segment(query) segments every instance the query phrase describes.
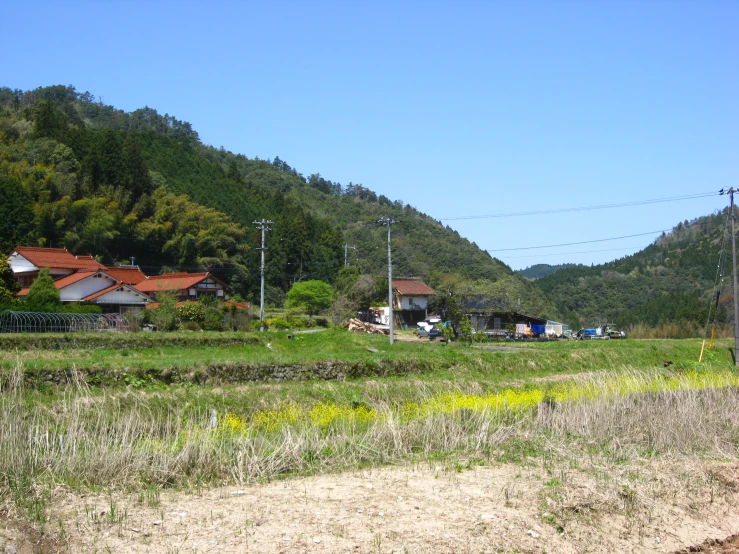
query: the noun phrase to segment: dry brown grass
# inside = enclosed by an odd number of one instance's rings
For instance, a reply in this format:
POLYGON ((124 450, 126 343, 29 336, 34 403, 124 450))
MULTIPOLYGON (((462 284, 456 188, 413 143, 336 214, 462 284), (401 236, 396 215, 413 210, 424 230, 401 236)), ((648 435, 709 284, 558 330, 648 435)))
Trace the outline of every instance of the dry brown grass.
MULTIPOLYGON (((522 464, 542 458, 552 464, 588 464, 594 468, 662 455, 696 455, 736 461, 739 441, 739 393, 734 387, 614 396, 610 394, 579 402, 543 403, 535 409, 515 411, 459 410, 449 413, 433 413, 410 421, 399 418, 396 399, 377 397, 374 406, 380 416, 371 422, 339 421, 329 427, 305 423, 269 431, 253 428, 234 432, 222 424, 222 414, 216 426, 211 426, 209 410, 194 411, 181 401, 154 408, 147 392, 95 396, 79 381, 70 382, 60 401, 48 406, 33 403, 23 392, 21 363, 0 378, 0 473, 3 479, 0 490, 36 518, 43 519, 45 492, 58 482, 83 489, 157 487, 191 487, 206 483, 245 483, 267 480, 281 475, 335 471, 339 469, 393 464, 409 460, 444 460, 454 465, 471 459, 507 461, 522 464)), ((594 505, 622 506, 640 499, 619 486, 605 487, 594 505)), ((575 501, 564 497, 558 506, 563 510, 575 501)), ((593 378, 594 384, 605 383, 602 377, 593 378)))
MULTIPOLYGON (((635 339, 671 339, 702 338, 705 334, 705 328, 692 321, 668 322, 658 326, 649 326, 643 323, 640 323, 629 326, 626 331, 628 337, 635 339)), ((733 328, 727 325, 716 326, 715 338, 729 338, 733 337, 733 328)))

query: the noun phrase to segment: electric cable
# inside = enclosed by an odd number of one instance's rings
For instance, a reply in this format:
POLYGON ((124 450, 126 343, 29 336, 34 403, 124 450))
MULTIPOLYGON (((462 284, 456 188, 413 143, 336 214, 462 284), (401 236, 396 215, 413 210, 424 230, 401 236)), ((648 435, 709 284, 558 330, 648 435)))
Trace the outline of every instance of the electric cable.
POLYGON ((578 207, 522 212, 503 213, 484 215, 474 215, 445 217, 438 220, 442 221, 484 219, 541 215, 577 212, 644 205, 669 202, 702 198, 718 195, 718 191, 708 193, 699 193, 690 195, 618 203, 578 207))
POLYGON ((649 235, 671 231, 671 229, 667 229, 663 230, 659 230, 648 232, 615 237, 567 243, 548 245, 497 249, 486 249, 485 252, 496 252, 526 250, 549 248, 593 243, 602 242, 649 235))

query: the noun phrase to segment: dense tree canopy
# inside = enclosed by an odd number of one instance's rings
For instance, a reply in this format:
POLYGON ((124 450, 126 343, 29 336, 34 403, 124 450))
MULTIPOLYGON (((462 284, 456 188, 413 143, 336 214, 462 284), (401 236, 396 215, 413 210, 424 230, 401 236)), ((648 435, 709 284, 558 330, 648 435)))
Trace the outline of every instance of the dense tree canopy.
POLYGON ((12 272, 4 256, 0 256, 0 310, 2 310, 1 306, 6 306, 10 304, 14 301, 15 294, 19 291, 21 287, 15 280, 12 272))
POLYGON ((287 307, 296 307, 305 309, 309 315, 313 315, 330 307, 333 301, 333 290, 329 284, 319 280, 308 281, 295 283, 287 294, 287 307))

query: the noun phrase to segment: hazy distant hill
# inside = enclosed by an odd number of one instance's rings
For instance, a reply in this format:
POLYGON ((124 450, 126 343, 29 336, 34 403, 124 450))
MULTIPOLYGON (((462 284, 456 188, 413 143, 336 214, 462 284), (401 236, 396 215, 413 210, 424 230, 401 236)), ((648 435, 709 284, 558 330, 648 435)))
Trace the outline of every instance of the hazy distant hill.
POLYGON ((521 270, 517 270, 516 273, 522 275, 530 280, 535 280, 546 276, 568 267, 574 267, 579 264, 561 264, 557 265, 541 264, 536 264, 521 270))
MULTIPOLYGON (((727 220, 727 209, 720 213, 698 218, 690 222, 679 223, 670 233, 664 234, 651 245, 635 254, 602 265, 568 267, 536 280, 535 284, 553 300, 561 313, 570 321, 588 324, 609 320, 623 326, 640 321, 654 326, 669 321, 694 321, 701 325, 705 325, 727 220)), ((727 254, 719 315, 720 321, 726 321, 730 311, 726 309, 730 301, 731 271, 730 238, 727 234, 727 254)))
POLYGON ((341 185, 316 175, 304 176, 280 159, 260 160, 204 145, 190 124, 147 107, 128 113, 97 101, 90 93, 79 93, 72 87, 62 85, 27 91, 0 88, 0 200, 12 199, 16 209, 11 223, 0 228, 0 244, 5 251, 20 242, 69 247, 74 252, 96 254, 108 262, 134 257, 151 271, 164 267, 192 270, 204 267, 216 272, 242 294, 254 297, 258 284, 258 233, 251 222, 264 218, 273 220, 267 240, 267 281, 270 289, 286 291, 297 280, 316 278, 332 282, 343 265, 344 244, 353 245, 349 259, 365 273, 384 274, 386 270, 386 232, 375 223, 381 215, 399 220, 393 227, 393 258, 395 275, 431 277, 450 272, 468 279, 494 281, 501 295, 521 300, 522 307, 533 313, 551 312, 552 306, 538 288, 450 228, 406 204, 388 198, 358 184, 341 185))

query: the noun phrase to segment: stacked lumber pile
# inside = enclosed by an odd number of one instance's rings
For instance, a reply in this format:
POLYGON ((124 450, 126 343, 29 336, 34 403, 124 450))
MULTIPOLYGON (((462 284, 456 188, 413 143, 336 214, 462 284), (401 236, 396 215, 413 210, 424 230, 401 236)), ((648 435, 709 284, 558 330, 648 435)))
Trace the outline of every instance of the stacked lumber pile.
POLYGON ((369 323, 362 322, 361 320, 355 318, 349 319, 348 328, 351 331, 358 332, 356 331, 372 334, 389 334, 389 329, 383 329, 373 324, 369 323))

